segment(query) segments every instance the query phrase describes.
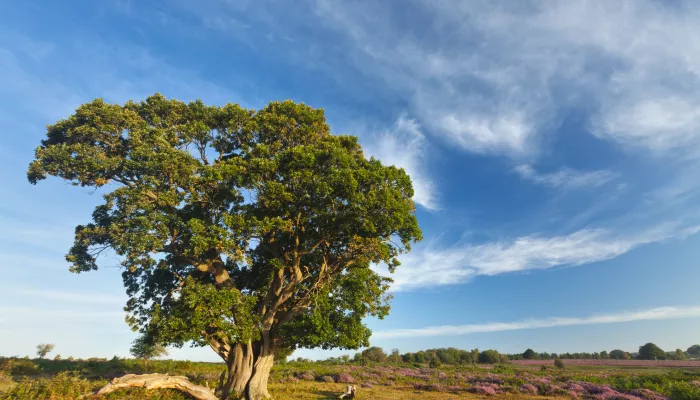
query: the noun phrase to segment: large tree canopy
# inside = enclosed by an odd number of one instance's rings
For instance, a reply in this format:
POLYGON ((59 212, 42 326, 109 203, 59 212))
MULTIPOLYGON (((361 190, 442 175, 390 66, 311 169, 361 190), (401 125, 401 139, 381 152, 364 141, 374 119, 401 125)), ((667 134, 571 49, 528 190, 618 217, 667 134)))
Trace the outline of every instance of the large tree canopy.
POLYGON ((28 181, 35 183, 51 174, 77 185, 102 188, 105 202, 93 211, 92 222, 75 228, 75 243, 66 256, 74 273, 98 269, 98 255, 109 249, 121 257, 128 302, 129 323, 155 343, 180 346, 189 342, 213 348, 229 366, 219 388, 224 399, 235 393, 253 399, 267 398, 267 379, 275 350, 301 347, 356 348, 367 345, 371 331, 361 322, 366 315, 382 317, 388 313, 388 280, 369 268, 373 264, 386 263, 391 271, 399 264, 397 256, 422 237, 416 220, 411 180, 402 169, 383 165, 377 159, 366 159, 356 137, 331 134, 322 110, 289 101, 272 103, 258 112, 235 105, 209 106, 197 101, 188 104, 156 94, 143 101, 117 105, 98 100, 80 106, 72 116, 51 125, 29 168, 28 181))

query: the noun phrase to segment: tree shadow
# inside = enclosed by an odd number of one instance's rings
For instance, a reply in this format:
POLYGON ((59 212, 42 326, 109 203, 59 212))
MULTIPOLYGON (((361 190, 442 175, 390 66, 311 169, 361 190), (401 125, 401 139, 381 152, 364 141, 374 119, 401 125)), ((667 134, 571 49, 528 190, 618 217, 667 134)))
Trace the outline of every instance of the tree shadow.
POLYGON ((320 397, 320 399, 325 399, 323 400, 332 399, 338 399, 339 395, 341 395, 337 392, 327 391, 317 391, 315 393, 323 397, 320 397))

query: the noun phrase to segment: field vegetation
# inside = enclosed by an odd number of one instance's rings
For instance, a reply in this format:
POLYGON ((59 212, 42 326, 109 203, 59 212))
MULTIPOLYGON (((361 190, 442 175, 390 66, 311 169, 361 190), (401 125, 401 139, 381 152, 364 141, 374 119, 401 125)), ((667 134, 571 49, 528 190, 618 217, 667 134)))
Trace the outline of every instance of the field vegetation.
MULTIPOLYGON (((314 362, 307 360, 280 361, 273 367, 270 378, 270 394, 277 400, 337 398, 347 385, 356 385, 359 399, 468 399, 472 398, 553 399, 561 398, 650 400, 673 399, 700 399, 700 361, 583 359, 543 359, 541 354, 527 351, 529 359, 512 361, 495 351, 459 351, 455 349, 436 349, 422 352, 429 360, 425 362, 407 362, 396 350, 387 355, 382 349, 374 347, 351 357, 346 356, 314 362), (451 358, 447 355, 466 354, 474 355, 478 360, 451 358), (483 363, 495 354, 502 360, 495 364, 483 363)), ((188 377, 192 382, 214 388, 225 365, 218 363, 118 358, 77 360, 59 359, 0 358, 0 399, 71 399, 90 395, 114 378, 130 373, 158 373, 188 377)), ((111 393, 103 398, 158 399, 169 400, 190 398, 185 394, 170 390, 149 390, 134 388, 111 393)))

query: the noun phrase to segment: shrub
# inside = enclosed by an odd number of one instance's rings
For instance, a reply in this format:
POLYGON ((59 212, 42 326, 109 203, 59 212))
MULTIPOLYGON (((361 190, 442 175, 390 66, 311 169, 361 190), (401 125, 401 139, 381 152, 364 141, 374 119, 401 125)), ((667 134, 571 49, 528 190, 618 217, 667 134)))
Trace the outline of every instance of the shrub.
POLYGON ((513 368, 508 365, 504 364, 495 364, 491 371, 496 374, 509 374, 514 372, 513 368))
POLYGON ((321 377, 320 380, 327 383, 335 383, 335 379, 331 376, 325 375, 321 377))
POLYGON ((313 372, 314 371, 304 371, 306 372, 298 373, 296 377, 301 380, 304 380, 311 381, 315 380, 315 376, 313 372))
POLYGON ((343 373, 338 374, 336 381, 336 382, 341 383, 355 383, 356 381, 353 377, 353 376, 346 372, 341 372, 343 373))
POLYGON ((531 349, 527 349, 522 355, 522 358, 526 360, 534 360, 539 359, 539 354, 535 352, 531 349))
POLYGON ((481 363, 494 364, 499 363, 501 357, 497 350, 486 350, 482 352, 479 355, 478 361, 481 363))
POLYGON ((538 391, 538 388, 534 385, 527 383, 528 384, 524 384, 519 387, 520 391, 526 394, 529 394, 536 395, 538 391))
POLYGON ((387 360, 387 356, 383 349, 375 346, 376 347, 371 347, 361 352, 362 360, 378 363, 382 363, 387 360))
POLYGON ((16 359, 12 361, 12 362, 10 371, 12 375, 29 376, 37 375, 41 372, 39 367, 30 360, 20 359, 16 359))
POLYGON ((500 388, 498 384, 488 384, 480 383, 466 390, 469 392, 477 394, 490 395, 494 395, 499 392, 500 388))
POLYGON ((664 387, 665 394, 669 395, 670 398, 674 400, 695 400, 700 399, 700 387, 695 385, 690 382, 671 382, 668 387, 664 387))
POLYGON ((436 359, 430 361, 429 366, 431 368, 438 368, 442 365, 440 361, 436 359))
POLYGON ((554 366, 559 369, 564 369, 565 367, 565 365, 561 359, 557 358, 554 361, 554 366))

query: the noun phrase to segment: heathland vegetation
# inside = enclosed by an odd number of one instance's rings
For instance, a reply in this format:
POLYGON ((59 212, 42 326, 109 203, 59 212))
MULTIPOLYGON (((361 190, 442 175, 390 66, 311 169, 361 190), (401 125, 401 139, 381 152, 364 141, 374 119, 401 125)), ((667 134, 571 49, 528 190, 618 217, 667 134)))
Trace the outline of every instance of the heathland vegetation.
MULTIPOLYGON (((420 399, 483 398, 487 396, 497 398, 558 398, 652 400, 672 399, 687 400, 700 398, 700 362, 693 346, 684 352, 689 360, 645 360, 642 349, 652 347, 645 345, 630 358, 604 358, 606 353, 577 353, 581 358, 552 358, 552 354, 538 353, 530 349, 520 354, 501 354, 494 350, 437 349, 401 354, 396 349, 387 354, 382 348, 372 347, 353 355, 314 361, 290 357, 288 362, 284 356, 277 359, 270 376, 270 393, 278 400, 335 398, 348 384, 358 387, 357 397, 369 399, 420 399), (490 363, 496 354, 496 364, 490 363)), ((146 356, 138 359, 79 359, 55 357, 41 358, 0 358, 0 399, 44 399, 61 400, 90 395, 114 378, 128 374, 156 373, 185 376, 193 383, 213 388, 218 385, 223 364, 198 362, 149 359, 151 354, 146 351, 146 356)), ((188 398, 186 394, 171 390, 148 391, 138 387, 111 392, 106 398, 155 399, 171 400, 188 398)))

